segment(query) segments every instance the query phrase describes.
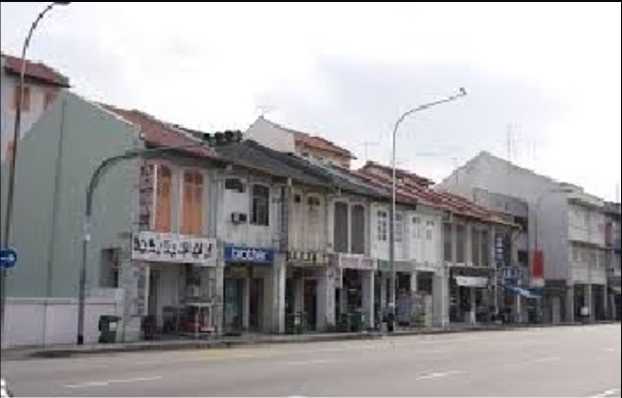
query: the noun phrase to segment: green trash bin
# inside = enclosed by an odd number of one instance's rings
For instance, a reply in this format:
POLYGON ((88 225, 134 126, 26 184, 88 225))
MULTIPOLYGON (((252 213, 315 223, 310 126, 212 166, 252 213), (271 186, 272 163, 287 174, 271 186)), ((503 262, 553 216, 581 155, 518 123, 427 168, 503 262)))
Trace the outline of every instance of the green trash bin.
POLYGON ((111 315, 101 315, 99 320, 98 327, 100 334, 98 341, 101 343, 112 343, 116 342, 116 335, 117 327, 120 317, 111 315))
POLYGON ((360 332, 364 329, 366 324, 366 320, 365 313, 361 311, 357 311, 351 314, 351 331, 356 332, 360 332))

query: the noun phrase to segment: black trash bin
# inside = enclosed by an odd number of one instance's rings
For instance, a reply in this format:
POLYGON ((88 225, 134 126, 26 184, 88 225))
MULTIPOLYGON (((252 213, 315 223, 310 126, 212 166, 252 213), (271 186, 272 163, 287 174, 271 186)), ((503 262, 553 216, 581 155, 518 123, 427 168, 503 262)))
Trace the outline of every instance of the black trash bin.
POLYGON ((156 324, 156 317, 153 315, 149 315, 142 318, 142 328, 145 340, 155 340, 157 322, 156 324))
POLYGON ((100 335, 98 341, 101 343, 114 343, 116 340, 116 334, 118 322, 120 321, 120 317, 111 315, 101 315, 98 324, 98 330, 100 331, 100 335))

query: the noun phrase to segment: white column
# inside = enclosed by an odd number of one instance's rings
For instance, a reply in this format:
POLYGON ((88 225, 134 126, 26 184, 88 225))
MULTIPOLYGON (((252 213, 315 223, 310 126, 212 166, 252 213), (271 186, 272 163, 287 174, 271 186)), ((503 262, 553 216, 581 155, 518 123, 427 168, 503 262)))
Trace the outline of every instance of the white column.
POLYGON ((368 271, 362 271, 362 306, 367 318, 367 323, 368 327, 373 328, 374 324, 374 270, 368 271))
POLYGON ((561 310, 560 299, 561 298, 556 295, 552 297, 551 319, 551 320, 553 324, 559 324, 560 322, 560 316, 561 310))
POLYGON ((272 304, 272 316, 273 332, 276 333, 281 334, 285 332, 285 291, 286 265, 285 256, 280 253, 275 255, 272 276, 272 295, 273 299, 272 304))
POLYGON ((242 326, 243 330, 248 330, 250 325, 250 292, 251 280, 249 276, 246 276, 243 280, 243 286, 242 315, 242 326))
POLYGON ((518 324, 522 322, 522 316, 521 301, 521 297, 518 293, 515 296, 515 320, 518 324))
POLYGON ((448 278, 445 272, 441 272, 439 273, 435 273, 433 277, 433 300, 434 322, 435 326, 444 327, 448 325, 449 321, 449 302, 450 304, 448 278))
POLYGON ((417 271, 415 271, 415 270, 411 272, 410 277, 410 292, 412 293, 416 293, 418 290, 417 271))
POLYGON ((214 294, 216 298, 216 301, 214 309, 214 326, 216 330, 216 334, 219 335, 223 333, 224 302, 224 262, 219 263, 215 270, 215 290, 214 294))
POLYGON ((327 268, 318 272, 319 275, 317 287, 317 329, 321 331, 329 330, 333 330, 336 324, 335 317, 335 273, 334 269, 327 268))

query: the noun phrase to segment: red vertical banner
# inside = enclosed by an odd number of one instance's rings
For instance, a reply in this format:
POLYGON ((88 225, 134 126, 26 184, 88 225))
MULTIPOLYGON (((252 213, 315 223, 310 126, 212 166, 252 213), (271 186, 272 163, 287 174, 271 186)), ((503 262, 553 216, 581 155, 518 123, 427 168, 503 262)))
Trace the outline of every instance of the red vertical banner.
POLYGON ((543 256, 543 252, 540 250, 534 250, 533 255, 532 267, 531 274, 532 285, 537 286, 542 286, 544 283, 544 275, 543 256))

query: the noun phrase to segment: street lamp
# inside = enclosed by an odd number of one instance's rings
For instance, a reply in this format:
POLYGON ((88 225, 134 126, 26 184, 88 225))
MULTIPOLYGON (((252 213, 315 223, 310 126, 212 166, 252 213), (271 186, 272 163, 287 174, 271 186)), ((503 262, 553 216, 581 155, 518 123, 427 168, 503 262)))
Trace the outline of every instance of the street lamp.
POLYGON ((465 88, 460 88, 458 93, 454 95, 438 101, 436 101, 421 105, 409 110, 401 115, 395 123, 392 135, 392 195, 390 233, 390 251, 389 255, 390 259, 391 274, 390 285, 391 299, 390 303, 395 307, 396 293, 396 280, 395 257, 395 232, 396 194, 396 169, 395 165, 396 161, 396 136, 399 126, 404 119, 410 115, 420 111, 422 111, 434 106, 453 101, 467 94, 465 88))
MULTIPOLYGON (((13 213, 13 201, 15 181, 16 155, 20 136, 21 120, 21 115, 23 100, 26 63, 25 59, 27 50, 34 32, 39 23, 48 12, 56 5, 67 5, 71 2, 53 2, 48 5, 37 17, 32 24, 22 47, 20 73, 18 87, 18 100, 16 105, 14 129, 11 151, 11 157, 9 171, 9 181, 7 189, 7 206, 6 210, 4 230, 1 247, 8 248, 10 241, 11 224, 13 213)), ((3 268, 1 274, 1 283, 2 291, 0 309, 0 331, 4 332, 4 319, 6 296, 6 283, 7 271, 3 268)))

